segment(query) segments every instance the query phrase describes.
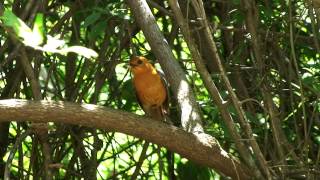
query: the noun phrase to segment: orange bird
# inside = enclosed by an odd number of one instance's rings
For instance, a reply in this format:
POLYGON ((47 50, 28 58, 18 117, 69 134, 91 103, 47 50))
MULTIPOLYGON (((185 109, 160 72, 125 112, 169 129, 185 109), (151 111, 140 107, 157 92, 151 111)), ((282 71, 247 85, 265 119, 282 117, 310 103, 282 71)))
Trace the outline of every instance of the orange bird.
POLYGON ((139 56, 134 56, 130 61, 131 71, 133 75, 133 84, 136 91, 136 95, 139 103, 142 108, 147 115, 157 120, 161 120, 166 121, 166 117, 165 116, 168 112, 168 87, 163 75, 158 71, 155 68, 145 57, 139 56))

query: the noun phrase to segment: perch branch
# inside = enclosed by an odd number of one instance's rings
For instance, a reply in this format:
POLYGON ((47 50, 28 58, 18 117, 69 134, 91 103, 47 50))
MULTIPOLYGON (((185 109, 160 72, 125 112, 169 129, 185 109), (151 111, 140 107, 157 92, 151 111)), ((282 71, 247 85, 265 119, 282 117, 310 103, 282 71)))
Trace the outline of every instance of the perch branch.
POLYGON ((11 121, 29 121, 39 123, 44 123, 51 122, 78 125, 103 129, 115 132, 119 132, 134 136, 167 148, 197 163, 214 169, 218 172, 236 179, 248 179, 251 175, 244 165, 240 163, 232 157, 227 154, 211 136, 203 133, 201 136, 192 134, 174 126, 170 125, 144 117, 139 116, 131 113, 100 106, 88 104, 79 104, 67 102, 39 101, 32 101, 24 100, 11 99, 7 100, 0 100, 0 122, 11 121))

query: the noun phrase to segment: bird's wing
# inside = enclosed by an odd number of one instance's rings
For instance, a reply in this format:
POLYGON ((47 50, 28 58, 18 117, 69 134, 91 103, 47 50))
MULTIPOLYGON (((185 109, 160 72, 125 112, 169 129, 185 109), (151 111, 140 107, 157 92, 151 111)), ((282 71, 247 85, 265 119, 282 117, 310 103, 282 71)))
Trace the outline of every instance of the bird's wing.
POLYGON ((166 111, 162 113, 169 114, 169 104, 170 100, 169 97, 170 99, 169 90, 169 84, 166 79, 165 76, 165 74, 161 71, 157 70, 157 71, 160 76, 161 80, 164 85, 166 89, 166 93, 167 95, 166 99, 163 104, 163 110, 166 111))
POLYGON ((165 77, 165 75, 162 71, 158 71, 159 74, 161 78, 161 80, 165 86, 166 90, 167 94, 166 92, 167 96, 165 102, 163 104, 161 111, 162 111, 163 119, 166 123, 173 125, 173 123, 171 119, 170 118, 170 113, 169 109, 170 97, 169 84, 165 77))

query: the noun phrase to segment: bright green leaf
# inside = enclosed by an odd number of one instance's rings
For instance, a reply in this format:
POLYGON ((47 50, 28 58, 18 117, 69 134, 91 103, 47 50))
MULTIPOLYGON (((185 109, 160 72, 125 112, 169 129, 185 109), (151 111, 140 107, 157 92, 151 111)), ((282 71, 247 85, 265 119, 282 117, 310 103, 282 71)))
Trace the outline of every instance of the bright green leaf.
POLYGON ((11 11, 7 10, 5 10, 2 17, 1 18, 4 25, 9 28, 12 28, 15 33, 25 44, 29 45, 34 43, 33 38, 33 34, 31 29, 19 18, 11 11))
MULTIPOLYGON (((36 23, 34 29, 36 31, 33 31, 19 18, 11 11, 9 10, 5 10, 1 19, 3 23, 6 27, 11 28, 14 32, 17 37, 26 45, 32 47, 34 47, 42 43, 44 38, 43 39, 43 34, 40 29, 42 28, 40 26, 39 28, 39 23, 36 23)), ((43 14, 41 18, 41 16, 37 17, 37 22, 43 21, 43 14)))
POLYGON ((38 13, 36 16, 33 29, 33 36, 35 37, 34 41, 36 41, 36 44, 42 44, 44 41, 45 34, 43 33, 45 33, 44 30, 45 32, 44 25, 44 17, 42 13, 38 13))
POLYGON ((44 18, 43 14, 37 14, 34 25, 33 30, 32 30, 19 18, 13 13, 9 10, 5 10, 3 14, 0 18, 5 26, 13 29, 14 33, 21 39, 24 44, 38 50, 55 53, 59 53, 64 54, 69 52, 73 52, 83 56, 87 58, 96 57, 99 55, 96 52, 90 49, 81 46, 77 46, 65 47, 65 41, 52 37, 48 35, 47 37, 48 41, 44 46, 38 46, 44 42, 44 18))

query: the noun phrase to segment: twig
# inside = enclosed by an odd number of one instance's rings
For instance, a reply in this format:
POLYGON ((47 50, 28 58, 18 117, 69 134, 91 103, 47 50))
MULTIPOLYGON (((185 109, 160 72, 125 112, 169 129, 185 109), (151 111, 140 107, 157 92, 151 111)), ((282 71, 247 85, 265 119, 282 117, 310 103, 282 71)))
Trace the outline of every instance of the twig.
POLYGON ((157 9, 165 15, 172 17, 173 17, 173 14, 169 11, 152 0, 147 0, 148 4, 154 8, 156 8, 157 9))
POLYGON ((141 153, 141 154, 137 163, 136 166, 135 170, 131 177, 131 180, 136 180, 143 163, 146 158, 146 156, 147 150, 149 146, 149 142, 145 142, 143 145, 143 147, 141 153))
POLYGON ((293 63, 298 79, 301 101, 302 105, 303 121, 304 138, 305 142, 304 146, 303 151, 308 151, 307 146, 308 142, 307 123, 307 116, 305 106, 305 99, 304 92, 302 84, 301 74, 300 74, 295 51, 293 26, 292 7, 292 3, 293 2, 289 1, 289 19, 290 37, 291 56, 292 57, 293 63))
POLYGON ((31 129, 28 129, 28 130, 21 134, 16 140, 14 145, 11 150, 7 160, 6 163, 4 175, 4 180, 10 180, 10 171, 12 164, 12 162, 14 158, 14 156, 17 150, 21 144, 22 142, 25 138, 33 133, 31 129))

